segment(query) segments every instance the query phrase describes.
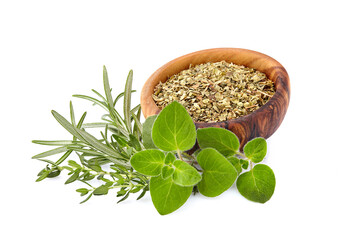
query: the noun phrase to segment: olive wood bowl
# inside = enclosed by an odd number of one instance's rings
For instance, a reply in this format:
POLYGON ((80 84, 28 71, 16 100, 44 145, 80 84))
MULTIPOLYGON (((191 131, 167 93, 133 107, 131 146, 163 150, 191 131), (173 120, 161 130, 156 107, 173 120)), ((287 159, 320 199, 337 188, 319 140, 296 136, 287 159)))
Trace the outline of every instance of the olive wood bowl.
POLYGON ((241 144, 241 149, 250 140, 256 137, 268 138, 277 130, 284 118, 289 104, 290 92, 290 84, 289 77, 285 69, 279 62, 268 56, 258 52, 245 49, 233 48, 215 48, 194 52, 177 58, 169 62, 161 67, 151 75, 142 88, 141 97, 141 106, 143 114, 145 118, 152 115, 158 114, 160 110, 157 106, 152 98, 155 86, 160 82, 165 82, 171 76, 178 73, 183 70, 188 69, 190 65, 195 65, 210 62, 217 62, 221 61, 232 62, 239 65, 243 65, 247 67, 254 68, 266 74, 268 78, 274 82, 276 91, 272 98, 264 105, 250 114, 235 119, 219 122, 195 122, 196 128, 217 127, 228 129, 237 135, 241 144))

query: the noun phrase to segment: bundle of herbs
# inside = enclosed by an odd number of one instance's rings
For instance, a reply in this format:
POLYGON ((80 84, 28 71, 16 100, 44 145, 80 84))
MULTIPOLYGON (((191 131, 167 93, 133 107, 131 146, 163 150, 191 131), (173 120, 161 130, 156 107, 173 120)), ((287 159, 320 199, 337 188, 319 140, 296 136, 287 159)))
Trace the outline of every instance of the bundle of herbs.
POLYGON ((76 189, 80 194, 87 197, 80 203, 86 202, 93 196, 108 194, 112 190, 117 189, 116 196, 121 198, 118 202, 127 199, 130 194, 139 193, 137 200, 143 197, 149 190, 154 206, 161 215, 168 214, 180 208, 187 200, 193 192, 209 197, 218 196, 231 187, 235 181, 238 191, 246 198, 252 201, 263 203, 267 202, 273 194, 275 187, 275 175, 269 166, 260 163, 265 157, 267 150, 266 140, 262 138, 256 138, 247 143, 243 149, 243 153, 239 151, 240 143, 235 134, 227 130, 219 128, 206 128, 196 130, 194 123, 184 106, 175 101, 169 104, 157 115, 148 117, 143 124, 140 123, 141 105, 131 108, 131 99, 133 74, 130 70, 125 87, 125 91, 113 98, 106 69, 104 66, 103 77, 105 96, 92 89, 98 98, 82 95, 72 95, 75 97, 85 99, 105 109, 107 113, 102 116, 102 122, 84 123, 86 112, 76 122, 73 106, 70 101, 70 122, 58 113, 52 110, 53 117, 72 135, 72 140, 62 140, 52 141, 34 140, 33 143, 56 147, 32 157, 48 164, 40 171, 36 181, 59 176, 62 171, 67 171, 69 176, 64 184, 70 184, 77 181, 84 183, 87 187, 76 189), (85 130, 89 128, 103 128, 99 136, 94 136, 85 130), (197 139, 200 147, 192 156, 185 152, 195 145, 197 139), (115 108, 116 103, 123 97, 123 114, 119 113, 115 108), (48 159, 57 154, 62 154, 57 160, 48 159), (70 158, 72 153, 76 154, 76 161, 70 158))

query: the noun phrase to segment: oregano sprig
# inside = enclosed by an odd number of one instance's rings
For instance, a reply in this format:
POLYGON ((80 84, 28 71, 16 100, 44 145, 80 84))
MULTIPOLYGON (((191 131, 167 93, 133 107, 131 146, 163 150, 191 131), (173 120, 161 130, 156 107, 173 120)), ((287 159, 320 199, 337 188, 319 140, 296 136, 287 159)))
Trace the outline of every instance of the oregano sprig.
POLYGON ((275 177, 271 168, 263 164, 258 164, 265 158, 267 151, 267 144, 265 138, 255 138, 250 141, 244 146, 243 151, 245 153, 239 152, 239 142, 234 139, 238 139, 235 134, 225 129, 217 128, 205 128, 203 129, 198 129, 197 134, 198 143, 202 147, 209 147, 214 148, 227 158, 227 159, 235 168, 239 175, 243 171, 241 170, 250 168, 250 170, 243 173, 237 178, 237 189, 244 197, 252 201, 263 203, 267 202, 272 197, 275 187, 275 177))
POLYGON ((187 200, 189 195, 187 187, 197 186, 198 191, 205 196, 210 197, 218 196, 230 188, 238 177, 237 186, 240 193, 249 200, 263 203, 269 200, 274 191, 275 179, 272 170, 262 163, 253 167, 253 165, 262 161, 267 151, 266 141, 262 138, 256 138, 246 144, 243 153, 239 151, 240 143, 236 135, 228 130, 220 128, 205 128, 196 130, 192 120, 183 106, 174 101, 162 110, 158 116, 148 118, 144 125, 144 131, 147 135, 146 140, 149 149, 134 154, 130 161, 133 168, 137 171, 150 177, 150 191, 153 203, 160 214, 168 214, 182 206, 187 200), (185 151, 191 149, 197 140, 191 136, 196 136, 200 147, 199 153, 194 156, 187 155, 185 151), (241 172, 249 167, 251 171, 241 172))

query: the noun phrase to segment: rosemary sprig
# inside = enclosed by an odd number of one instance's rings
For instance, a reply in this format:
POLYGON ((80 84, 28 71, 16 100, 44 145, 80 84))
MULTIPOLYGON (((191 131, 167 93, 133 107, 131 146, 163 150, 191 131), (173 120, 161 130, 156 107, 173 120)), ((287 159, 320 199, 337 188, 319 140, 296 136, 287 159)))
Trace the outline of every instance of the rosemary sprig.
POLYGON ((76 124, 75 114, 72 102, 70 102, 70 122, 56 111, 51 111, 54 117, 72 136, 72 140, 33 140, 32 143, 56 147, 31 157, 47 163, 47 166, 39 172, 38 177, 36 181, 41 181, 46 178, 58 177, 63 170, 68 171, 69 177, 64 184, 68 184, 78 181, 85 184, 87 188, 80 188, 76 190, 83 196, 87 195, 87 198, 80 203, 85 202, 95 195, 103 195, 108 194, 109 190, 118 189, 117 193, 117 197, 122 197, 118 202, 125 200, 132 193, 142 192, 137 199, 142 198, 149 189, 148 184, 150 178, 133 170, 129 162, 133 154, 144 149, 142 142, 142 126, 140 122, 140 115, 141 113, 140 104, 131 109, 131 94, 135 92, 132 88, 133 71, 129 72, 125 86, 125 92, 118 94, 115 100, 112 96, 112 90, 110 87, 107 71, 104 65, 103 70, 103 81, 105 96, 95 90, 91 90, 97 97, 77 94, 72 96, 90 101, 95 105, 102 107, 107 112, 102 117, 102 122, 84 123, 87 112, 84 113, 76 124), (115 107, 120 98, 124 98, 123 109, 124 107, 123 116, 117 111, 115 107), (101 128, 100 137, 96 137, 86 131, 87 128, 101 128), (69 158, 73 152, 77 156, 78 162, 69 158), (49 159, 58 154, 63 154, 56 161, 49 159), (100 184, 97 186, 93 186, 96 182, 100 184), (64 164, 68 158, 67 164, 63 165, 64 164))

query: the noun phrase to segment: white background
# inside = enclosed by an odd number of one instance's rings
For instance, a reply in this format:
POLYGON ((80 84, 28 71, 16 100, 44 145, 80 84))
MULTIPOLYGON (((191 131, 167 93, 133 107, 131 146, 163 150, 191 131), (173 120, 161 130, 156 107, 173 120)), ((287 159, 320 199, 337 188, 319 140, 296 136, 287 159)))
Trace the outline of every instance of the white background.
POLYGON ((348 65, 347 8, 344 1, 188 1, 72 1, 36 1, 1 0, 0 5, 0 44, 1 152, 0 197, 1 239, 187 239, 313 239, 347 239, 347 190, 348 144, 347 139, 348 65), (34 139, 58 140, 70 137, 51 115, 50 110, 54 109, 65 116, 69 114, 69 101, 73 100, 77 116, 88 110, 87 122, 97 121, 102 112, 88 102, 70 97, 74 93, 90 94, 92 88, 102 91, 102 66, 106 64, 112 88, 118 92, 122 92, 129 69, 134 69, 134 89, 139 91, 134 95, 133 104, 139 104, 139 92, 144 82, 160 66, 177 57, 194 51, 218 47, 235 47, 251 49, 267 54, 282 63, 289 73, 292 90, 290 105, 286 117, 279 129, 268 141, 269 150, 266 162, 275 172, 277 183, 275 192, 271 200, 263 205, 248 201, 239 194, 235 186, 220 196, 212 199, 198 195, 191 197, 181 209, 167 216, 160 216, 152 205, 149 194, 138 202, 132 197, 119 205, 113 191, 107 196, 95 197, 85 204, 78 204, 83 199, 75 191, 79 184, 63 185, 67 177, 64 173, 58 178, 35 183, 36 175, 46 164, 30 159, 33 155, 49 149, 30 143, 34 139))

